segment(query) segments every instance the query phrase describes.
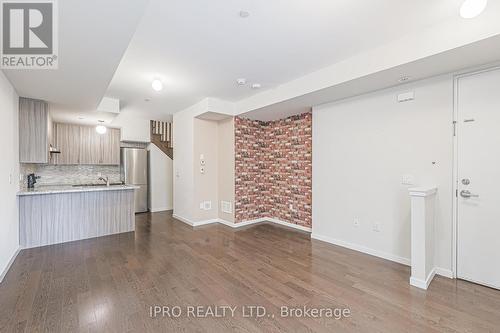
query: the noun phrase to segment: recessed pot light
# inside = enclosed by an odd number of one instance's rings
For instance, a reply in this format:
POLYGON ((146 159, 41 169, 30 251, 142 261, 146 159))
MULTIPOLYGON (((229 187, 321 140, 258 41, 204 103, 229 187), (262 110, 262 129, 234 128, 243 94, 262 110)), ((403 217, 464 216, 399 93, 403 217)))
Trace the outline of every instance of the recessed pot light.
POLYGON ((158 92, 162 90, 163 88, 163 83, 158 79, 156 79, 152 81, 152 86, 153 90, 157 91, 158 92))
POLYGON ((244 78, 240 78, 236 80, 237 84, 240 85, 245 85, 246 83, 246 79, 244 78))
POLYGON ((261 84, 259 83, 256 83, 252 84, 251 88, 254 89, 259 89, 261 88, 261 84))
POLYGON ((247 11, 242 10, 239 12, 239 16, 242 18, 246 18, 250 16, 250 13, 247 11))
POLYGON ((460 14, 462 18, 471 19, 469 18, 474 18, 480 15, 485 9, 487 5, 488 1, 489 0, 465 0, 462 4, 460 10, 460 14))

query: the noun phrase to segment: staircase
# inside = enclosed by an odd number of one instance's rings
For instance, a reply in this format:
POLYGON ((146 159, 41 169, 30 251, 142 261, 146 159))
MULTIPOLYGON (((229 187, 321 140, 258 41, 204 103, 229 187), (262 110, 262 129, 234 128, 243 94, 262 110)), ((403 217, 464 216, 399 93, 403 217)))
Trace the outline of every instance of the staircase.
POLYGON ((172 131, 172 123, 168 122, 159 121, 151 120, 150 122, 151 138, 151 143, 153 143, 160 149, 168 156, 173 159, 172 131))

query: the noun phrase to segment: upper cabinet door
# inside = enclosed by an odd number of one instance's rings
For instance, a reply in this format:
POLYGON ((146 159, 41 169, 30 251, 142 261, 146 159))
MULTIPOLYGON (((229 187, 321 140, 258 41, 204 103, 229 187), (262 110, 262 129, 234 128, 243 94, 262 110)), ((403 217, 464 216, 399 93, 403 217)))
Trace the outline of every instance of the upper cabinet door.
POLYGON ((94 127, 84 126, 80 126, 80 164, 94 165, 98 164, 102 164, 103 157, 102 159, 101 139, 101 135, 97 133, 94 127))
POLYGON ((49 159, 48 127, 49 123, 48 104, 43 101, 35 100, 24 98, 19 98, 19 157, 20 163, 48 163, 49 159))
POLYGON ((101 136, 101 152, 102 156, 100 164, 111 165, 120 165, 120 130, 116 129, 108 128, 107 132, 101 136))
POLYGON ((104 134, 98 134, 93 126, 86 126, 58 123, 54 125, 55 146, 60 150, 61 154, 54 154, 51 163, 56 164, 108 165, 120 165, 120 129, 110 129, 104 134))
POLYGON ((79 164, 80 152, 80 126, 76 125, 58 123, 54 125, 55 131, 55 137, 56 147, 60 150, 60 154, 54 154, 53 161, 54 164, 65 164, 69 165, 74 164, 79 164))

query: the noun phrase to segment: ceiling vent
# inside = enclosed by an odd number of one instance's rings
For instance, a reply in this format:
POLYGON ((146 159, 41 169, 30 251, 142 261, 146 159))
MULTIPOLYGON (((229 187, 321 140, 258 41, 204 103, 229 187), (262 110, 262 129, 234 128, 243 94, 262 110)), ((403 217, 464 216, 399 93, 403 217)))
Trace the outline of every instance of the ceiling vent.
POLYGON ((110 98, 108 97, 104 97, 101 101, 97 109, 98 112, 106 112, 110 113, 119 114, 120 112, 120 103, 119 99, 110 98))

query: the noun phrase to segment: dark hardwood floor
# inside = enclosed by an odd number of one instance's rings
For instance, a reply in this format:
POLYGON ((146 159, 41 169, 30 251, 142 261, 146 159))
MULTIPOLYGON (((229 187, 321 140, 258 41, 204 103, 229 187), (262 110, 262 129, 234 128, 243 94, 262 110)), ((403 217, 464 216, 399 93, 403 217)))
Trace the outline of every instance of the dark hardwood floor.
POLYGON ((500 291, 460 281, 437 277, 427 292, 408 286, 409 268, 401 265, 310 239, 306 234, 267 224, 256 225, 237 230, 221 225, 211 225, 194 229, 174 219, 167 213, 137 215, 135 232, 21 251, 0 288, 0 332, 7 332, 175 332, 432 332, 500 332, 500 291), (350 309, 351 315, 342 319, 328 318, 285 318, 280 316, 280 306, 350 309), (238 306, 234 317, 212 318, 195 318, 187 315, 187 306, 238 306), (180 317, 150 316, 150 307, 155 305, 169 307, 180 306, 183 312, 180 317), (263 317, 242 317, 243 306, 264 306, 267 312, 263 317))

